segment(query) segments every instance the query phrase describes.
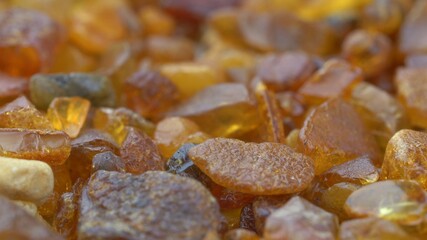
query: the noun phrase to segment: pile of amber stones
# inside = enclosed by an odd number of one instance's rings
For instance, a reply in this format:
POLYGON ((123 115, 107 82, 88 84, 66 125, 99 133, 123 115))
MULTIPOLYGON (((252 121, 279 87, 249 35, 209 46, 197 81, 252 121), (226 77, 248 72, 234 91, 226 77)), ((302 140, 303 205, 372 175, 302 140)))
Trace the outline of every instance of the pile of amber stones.
POLYGON ((48 240, 52 239, 207 240, 360 240, 427 239, 427 70, 427 0, 0 0, 0 239, 48 240))

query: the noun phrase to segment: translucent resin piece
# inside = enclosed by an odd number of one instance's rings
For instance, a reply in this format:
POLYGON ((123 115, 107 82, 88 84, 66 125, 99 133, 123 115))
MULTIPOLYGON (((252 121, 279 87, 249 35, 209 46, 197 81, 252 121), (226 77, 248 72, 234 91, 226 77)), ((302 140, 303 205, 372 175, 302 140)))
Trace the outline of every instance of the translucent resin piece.
POLYGON ((405 53, 410 53, 425 52, 427 49, 427 41, 425 41, 427 34, 427 29, 423 27, 427 24, 427 1, 416 1, 412 6, 411 10, 406 17, 404 22, 401 28, 400 35, 400 50, 405 53))

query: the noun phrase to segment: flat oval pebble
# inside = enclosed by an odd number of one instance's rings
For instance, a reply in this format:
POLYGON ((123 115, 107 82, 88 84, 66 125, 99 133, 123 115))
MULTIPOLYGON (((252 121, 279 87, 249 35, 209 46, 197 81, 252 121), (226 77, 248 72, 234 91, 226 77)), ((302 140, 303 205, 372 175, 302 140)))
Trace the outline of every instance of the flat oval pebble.
POLYGON ((133 239, 156 240, 160 239, 171 240, 183 239, 188 240, 202 240, 209 231, 217 231, 220 224, 220 218, 219 207, 214 198, 204 186, 191 178, 183 177, 160 171, 150 171, 140 175, 135 175, 101 170, 92 175, 84 192, 81 201, 78 234, 80 240, 92 239, 133 239))
POLYGON ((216 183, 229 189, 245 193, 257 195, 274 195, 291 193, 301 191, 305 189, 314 177, 314 168, 313 161, 308 157, 296 152, 286 145, 277 143, 246 143, 240 140, 223 138, 216 138, 208 140, 201 144, 191 149, 188 154, 195 164, 216 183))

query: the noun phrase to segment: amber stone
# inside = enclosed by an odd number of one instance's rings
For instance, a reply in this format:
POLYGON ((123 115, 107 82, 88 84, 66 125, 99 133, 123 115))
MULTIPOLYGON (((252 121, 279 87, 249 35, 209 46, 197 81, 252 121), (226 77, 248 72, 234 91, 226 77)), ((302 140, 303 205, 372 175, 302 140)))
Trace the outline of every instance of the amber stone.
POLYGON ((46 109, 54 98, 59 97, 70 97, 77 96, 88 99, 95 106, 113 107, 116 100, 114 91, 110 80, 103 76, 94 74, 74 73, 70 73, 68 74, 38 74, 31 77, 30 85, 31 101, 39 108, 46 109))
POLYGON ((51 230, 48 225, 44 223, 38 219, 34 216, 30 215, 27 211, 16 205, 9 200, 4 197, 0 196, 0 239, 21 239, 44 240, 59 240, 63 239, 60 235, 51 230))
POLYGON ((259 240, 260 238, 257 234, 251 231, 244 229, 240 229, 240 228, 238 229, 234 229, 227 232, 224 236, 224 240, 259 240))
POLYGON ((26 159, 38 160, 43 161, 51 165, 62 165, 67 159, 70 154, 71 148, 69 136, 63 132, 59 131, 38 130, 22 129, 0 129, 0 155, 8 157, 26 159))
POLYGON ((22 78, 14 77, 0 73, 0 106, 22 95, 27 91, 28 87, 28 82, 26 79, 22 78))
POLYGON ((302 128, 306 115, 306 106, 304 106, 302 97, 293 92, 286 91, 288 92, 281 92, 276 94, 277 99, 280 108, 282 112, 282 116, 284 117, 283 121, 285 125, 285 131, 288 132, 296 128, 302 128))
POLYGON ((263 142, 270 142, 285 143, 286 139, 285 134, 282 112, 279 106, 275 93, 267 89, 264 84, 260 83, 256 88, 255 93, 257 99, 258 107, 260 114, 261 121, 264 125, 259 130, 262 137, 263 142))
POLYGON ((51 103, 47 111, 47 116, 52 124, 54 129, 63 131, 68 134, 72 138, 77 137, 86 120, 90 107, 90 101, 82 98, 76 97, 62 97, 58 98, 55 98, 51 103))
POLYGON ((127 107, 131 108, 139 113, 143 116, 152 119, 156 119, 162 116, 162 114, 179 100, 179 93, 177 87, 167 78, 155 71, 146 70, 142 70, 135 73, 129 78, 126 80, 124 89, 126 93, 124 97, 127 107))
POLYGON ((112 152, 118 156, 120 152, 119 147, 112 137, 106 133, 98 131, 93 129, 88 129, 90 130, 83 131, 78 138, 74 139, 71 143, 72 147, 70 156, 67 162, 68 169, 69 169, 71 178, 74 184, 80 178, 83 182, 89 178, 92 171, 92 161, 95 155, 99 153, 106 152, 112 152))
POLYGON ((376 239, 399 240, 416 240, 412 237, 396 224, 392 222, 378 218, 371 217, 369 218, 357 219, 343 222, 340 227, 339 239, 344 240, 376 239))
POLYGON ((93 71, 96 67, 97 62, 95 58, 91 55, 87 54, 77 47, 72 45, 71 43, 66 43, 60 47, 56 55, 55 60, 49 70, 50 73, 78 72, 89 72, 93 71))
POLYGON ((229 7, 237 6, 242 0, 205 0, 201 1, 195 0, 183 0, 178 2, 171 0, 166 0, 161 2, 161 6, 174 15, 181 18, 202 19, 207 16, 214 11, 218 9, 229 7))
POLYGON ((361 68, 365 76, 370 77, 375 77, 386 71, 392 63, 393 58, 392 47, 392 41, 387 36, 377 32, 365 30, 355 30, 348 35, 344 41, 342 47, 341 55, 350 63, 361 68))
POLYGON ((336 239, 338 231, 338 220, 336 216, 323 210, 300 197, 293 197, 282 207, 272 213, 267 219, 264 231, 264 239, 268 240, 277 239, 283 240, 292 239, 336 239))
POLYGON ((406 129, 398 132, 392 137, 387 146, 382 169, 381 176, 386 179, 402 179, 415 180, 425 189, 427 189, 427 162, 424 155, 427 150, 427 133, 406 129))
POLYGON ((166 36, 172 34, 175 29, 176 25, 174 19, 170 16, 162 9, 155 6, 145 6, 147 7, 140 8, 138 12, 138 19, 140 23, 143 27, 143 31, 145 35, 166 36))
POLYGON ((373 136, 369 133, 362 120, 352 106, 339 98, 328 101, 313 110, 306 119, 304 125, 299 134, 299 148, 308 156, 314 160, 316 175, 320 174, 332 167, 360 156, 367 155, 376 164, 381 163, 381 153, 377 144, 373 136))
POLYGON ((261 59, 257 66, 256 75, 269 89, 276 91, 294 90, 301 86, 311 75, 315 71, 317 67, 314 61, 313 57, 303 52, 295 51, 291 51, 280 54, 271 54, 261 59))
POLYGON ((202 130, 208 134, 215 136, 232 137, 249 131, 258 126, 259 119, 254 98, 243 84, 233 83, 225 83, 210 87, 200 92, 192 98, 178 106, 169 114, 172 116, 177 116, 189 118, 198 124, 202 130))
POLYGON ((74 44, 75 44, 86 51, 94 54, 98 54, 104 51, 114 43, 123 40, 130 35, 130 32, 136 32, 139 30, 138 21, 134 13, 128 8, 126 1, 118 0, 97 0, 93 1, 79 1, 70 9, 69 26, 70 38, 74 44))
POLYGON ((78 231, 80 239, 121 238, 142 239, 202 239, 209 230, 215 230, 219 228, 220 217, 219 208, 215 200, 205 188, 195 180, 170 174, 164 172, 150 171, 140 175, 133 175, 114 172, 99 171, 91 177, 87 189, 83 194, 81 205, 78 231))
MULTIPOLYGON (((177 117, 172 117, 164 119, 157 124, 156 129, 154 134, 154 138, 162 154, 165 158, 169 158, 171 156, 177 151, 179 147, 185 143, 191 142, 195 135, 201 132, 197 124, 190 120, 185 118, 177 117)), ((206 138, 199 142, 192 142, 194 143, 200 143, 207 139, 207 135, 206 138)))
POLYGON ((156 145, 148 136, 141 131, 137 129, 132 127, 128 127, 127 134, 124 140, 120 149, 120 155, 124 162, 125 163, 127 172, 135 174, 140 174, 152 170, 164 170, 164 162, 156 145))
POLYGON ((310 77, 298 91, 298 93, 302 95, 305 103, 312 105, 317 105, 331 98, 342 96, 347 96, 351 95, 352 90, 357 84, 363 80, 362 70, 353 66, 342 60, 333 59, 328 61, 316 72, 310 77))
POLYGON ((92 171, 95 172, 101 170, 109 171, 124 172, 126 171, 126 165, 124 161, 120 157, 109 151, 105 152, 102 152, 97 154, 93 157, 92 164, 92 171))
POLYGON ((53 130, 53 127, 46 115, 36 109, 32 103, 24 96, 22 96, 7 104, 0 108, 0 128, 21 128, 32 129, 49 130, 53 130))
MULTIPOLYGON (((146 39, 143 52, 147 58, 151 60, 155 64, 164 64, 168 63, 170 64, 175 63, 192 61, 194 59, 195 51, 195 44, 188 39, 180 37, 171 37, 153 36, 146 39)), ((193 75, 187 69, 187 73, 190 78, 192 76, 197 77, 197 75, 193 75)), ((177 65, 185 67, 193 65, 187 62, 187 65, 177 65)), ((204 73, 210 73, 208 70, 204 73)), ((179 79, 178 77, 174 79, 179 79)), ((174 75, 173 73, 170 74, 174 75)))
POLYGON ((19 76, 28 77, 38 72, 46 71, 53 60, 54 55, 63 38, 63 30, 61 26, 43 13, 27 9, 15 8, 11 8, 7 10, 0 12, 0 56, 0 71, 13 76, 19 76))
POLYGON ((400 31, 399 47, 401 51, 408 54, 410 53, 425 52, 427 49, 427 41, 425 41, 427 35, 427 31, 424 27, 427 22, 427 2, 423 1, 416 1, 412 6, 412 7, 405 19, 400 31))
POLYGON ((397 33, 400 28, 402 22, 404 18, 405 13, 401 4, 402 1, 396 0, 373 0, 371 4, 367 5, 363 10, 361 19, 362 25, 365 29, 377 31, 390 35, 397 33))
POLYGON ((369 130, 376 139, 381 148, 384 150, 388 142, 394 133, 408 125, 408 121, 402 105, 391 95, 375 86, 365 82, 361 82, 353 90, 350 101, 364 121, 369 130))
POLYGON ((265 225, 267 218, 275 211, 282 207, 293 195, 281 195, 279 196, 262 196, 257 198, 252 204, 251 209, 253 217, 254 225, 254 229, 258 234, 262 235, 265 225))
POLYGON ((399 68, 395 77, 395 81, 397 88, 397 92, 398 98, 404 107, 407 114, 412 125, 417 127, 421 127, 423 128, 427 127, 427 121, 425 120, 427 116, 427 110, 426 106, 424 102, 427 98, 425 91, 427 88, 426 79, 427 73, 427 69, 417 68, 418 69, 399 68))
POLYGON ((200 63, 185 62, 183 63, 175 63, 165 64, 160 67, 160 73, 173 82, 177 87, 180 93, 183 98, 187 98, 192 96, 198 92, 210 86, 224 81, 223 76, 213 67, 209 65, 200 63))
POLYGON ((314 176, 313 164, 311 159, 294 151, 285 145, 276 143, 246 143, 240 140, 221 138, 215 138, 198 145, 189 151, 189 156, 198 167, 216 183, 231 190, 257 195, 274 195, 297 192, 306 188, 314 176))
POLYGON ((400 224, 408 226, 422 224, 426 211, 426 194, 422 187, 414 181, 404 180, 388 180, 374 183, 363 187, 352 193, 348 198, 344 207, 349 216, 354 217, 377 217, 393 221, 400 224))
POLYGON ((360 185, 366 185, 378 181, 380 177, 380 173, 379 169, 374 166, 371 160, 367 156, 363 156, 352 160, 348 161, 341 164, 333 167, 323 173, 319 177, 319 181, 323 184, 329 187, 341 182, 346 182, 355 184, 360 185))
POLYGON ((153 135, 155 127, 154 124, 142 117, 138 114, 126 108, 121 108, 116 109, 108 108, 98 108, 95 112, 93 119, 93 125, 97 130, 105 131, 113 136, 115 140, 118 144, 122 144, 127 134, 128 127, 133 127, 138 129, 151 136, 153 135))

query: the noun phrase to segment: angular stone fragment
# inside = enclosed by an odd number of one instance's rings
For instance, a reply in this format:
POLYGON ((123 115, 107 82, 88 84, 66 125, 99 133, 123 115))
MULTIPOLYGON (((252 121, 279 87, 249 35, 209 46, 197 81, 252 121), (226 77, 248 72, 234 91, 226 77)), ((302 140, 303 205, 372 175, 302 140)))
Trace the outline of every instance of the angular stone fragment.
POLYGON ((350 95, 352 90, 357 84, 363 80, 362 70, 353 66, 342 60, 337 60, 333 59, 328 61, 313 75, 305 83, 297 92, 302 95, 305 103, 312 105, 320 104, 325 101, 332 98, 342 96, 346 96, 350 95))
POLYGON ((191 143, 187 143, 187 144, 182 145, 172 156, 166 163, 168 173, 172 173, 185 177, 190 177, 196 179, 198 179, 198 175, 200 175, 201 174, 199 169, 194 164, 188 156, 188 151, 196 145, 191 143))
POLYGON ((376 239, 399 240, 415 240, 415 238, 411 236, 407 233, 398 225, 392 222, 378 218, 371 217, 369 218, 357 219, 346 221, 341 224, 340 229, 339 240, 345 240, 376 239))
POLYGON ((30 215, 27 211, 16 205, 9 200, 2 196, 0 196, 0 238, 3 239, 17 240, 20 239, 43 240, 59 240, 64 239, 58 234, 51 230, 48 225, 44 223, 39 219, 34 216, 30 215))
POLYGON ((215 200, 203 186, 194 180, 158 171, 150 171, 140 175, 133 175, 114 172, 99 171, 92 176, 82 198, 78 231, 79 239, 96 239, 115 238, 138 239, 192 239, 196 240, 201 239, 211 230, 217 230, 220 222, 219 208, 215 200))
POLYGON ((59 97, 70 97, 77 96, 88 99, 95 106, 101 106, 110 107, 114 106, 116 100, 114 90, 109 79, 100 75, 80 73, 70 73, 68 74, 38 74, 31 77, 30 86, 31 99, 38 108, 46 109, 54 98, 59 97))
POLYGON ((102 152, 97 154, 93 157, 92 164, 92 168, 93 172, 95 172, 101 170, 110 171, 125 172, 126 168, 126 164, 125 163, 120 157, 109 151, 107 152, 102 152))
POLYGON ((54 179, 52 170, 47 164, 40 161, 31 161, 20 159, 0 157, 0 169, 2 169, 0 175, 0 194, 11 199, 34 202, 39 203, 46 198, 52 193, 54 185, 54 179))
POLYGON ((427 159, 424 157, 427 152, 427 133, 405 129, 396 133, 390 140, 387 146, 381 173, 381 176, 386 179, 402 179, 415 180, 425 189, 427 189, 427 159))
POLYGON ((173 64, 165 64, 161 66, 160 70, 161 74, 168 78, 175 84, 183 98, 188 98, 192 96, 198 92, 212 85, 223 82, 224 80, 220 74, 214 68, 210 66, 205 64, 195 63, 175 63, 173 64))
POLYGON ((147 120, 138 114, 126 108, 119 108, 115 109, 107 108, 100 108, 95 111, 95 114, 93 120, 93 124, 96 129, 103 131, 105 131, 113 136, 115 141, 119 144, 122 144, 127 134, 127 127, 133 127, 138 129, 150 136, 152 136, 154 132, 155 127, 153 123, 147 120))
POLYGON ((282 207, 271 214, 267 219, 264 234, 264 239, 269 240, 278 239, 276 240, 307 239, 313 240, 322 239, 336 239, 338 231, 338 220, 336 216, 321 209, 300 197, 295 197, 290 200, 282 207))
POLYGON ((251 205, 251 209, 253 217, 254 229, 258 234, 262 235, 264 230, 266 220, 272 213, 280 208, 288 202, 292 195, 281 195, 277 196, 262 196, 255 199, 251 205))
POLYGON ((0 12, 0 57, 0 71, 13 76, 19 76, 28 77, 41 71, 46 71, 53 60, 54 55, 63 38, 63 30, 61 26, 43 13, 32 10, 20 8, 11 8, 7 10, 0 12))
POLYGON ((399 68, 395 77, 395 81, 397 89, 397 94, 398 98, 404 107, 407 114, 412 125, 418 127, 427 128, 427 108, 424 103, 427 99, 427 93, 426 95, 427 85, 427 69, 419 68, 415 69, 399 68))
POLYGON ((120 151, 120 155, 122 159, 126 166, 126 171, 130 173, 136 174, 140 174, 152 170, 164 170, 164 162, 156 145, 148 136, 141 131, 133 127, 129 127, 127 131, 128 133, 121 146, 120 151))
POLYGON ((270 89, 276 91, 294 90, 301 86, 310 76, 315 71, 316 67, 314 59, 304 52, 292 51, 281 54, 268 55, 259 62, 257 66, 256 76, 270 89))
POLYGON ((388 142, 395 132, 407 126, 408 122, 403 107, 395 98, 386 92, 366 82, 360 82, 354 89, 351 96, 351 102, 364 121, 366 125, 374 136, 379 144, 384 150, 388 142))
POLYGON ((374 183, 363 187, 352 193, 348 198, 344 207, 344 208, 349 216, 354 217, 377 217, 392 221, 403 225, 412 226, 417 225, 423 222, 426 211, 426 202, 427 204, 426 194, 422 187, 414 181, 404 180, 388 180, 374 183))
POLYGON ((427 49, 427 43, 426 39, 427 35, 427 31, 424 27, 427 22, 427 1, 416 1, 416 3, 412 5, 412 7, 410 11, 406 17, 404 22, 401 28, 399 41, 400 45, 399 47, 401 51, 408 54, 409 53, 425 52, 427 49))
POLYGON ((236 83, 225 83, 210 87, 200 92, 193 97, 176 108, 170 114, 170 116, 177 116, 189 118, 198 124, 203 131, 211 135, 226 137, 237 136, 253 129, 258 125, 258 114, 255 101, 253 97, 249 92, 245 85, 236 83))
POLYGON ((361 119, 351 105, 345 102, 341 99, 337 98, 328 101, 313 110, 306 119, 299 135, 299 148, 308 156, 314 160, 316 175, 320 174, 332 167, 358 157, 365 155, 372 159, 374 163, 379 165, 381 158, 381 153, 378 146, 373 137, 369 132, 361 119))
POLYGON ((156 129, 154 134, 154 138, 162 154, 166 158, 168 158, 174 154, 178 150, 180 146, 186 143, 200 143, 208 139, 210 137, 205 134, 201 132, 197 124, 190 120, 185 118, 177 117, 171 117, 164 119, 157 124, 156 129))
POLYGON ((34 106, 25 96, 22 96, 9 103, 0 108, 0 128, 21 128, 34 129, 53 130, 53 127, 48 118, 44 114, 37 110, 34 106))
POLYGON ((257 195, 274 195, 290 193, 301 191, 305 189, 313 178, 314 174, 313 164, 311 159, 294 151, 285 145, 276 143, 246 143, 240 140, 221 138, 211 139, 189 150, 189 156, 198 167, 216 183, 231 190, 257 195))
POLYGON ((178 101, 179 93, 175 85, 168 79, 159 73, 154 71, 143 70, 135 73, 128 79, 126 80, 124 89, 126 93, 124 96, 126 103, 129 108, 133 109, 145 117, 154 118, 161 116, 166 110, 178 101))
POLYGON ((63 132, 59 131, 50 131, 23 129, 0 129, 0 156, 3 156, 15 158, 30 159, 43 161, 51 165, 62 165, 67 159, 70 154, 71 148, 69 136, 63 132))
POLYGON ((240 220, 239 227, 245 229, 252 230, 250 231, 255 231, 255 221, 254 214, 252 206, 252 203, 251 203, 249 204, 248 204, 241 209, 240 220))
POLYGON ((63 131, 68 134, 72 138, 77 137, 86 120, 90 107, 90 102, 85 99, 77 97, 62 97, 58 98, 55 98, 51 103, 47 111, 47 116, 52 124, 54 129, 63 131))

